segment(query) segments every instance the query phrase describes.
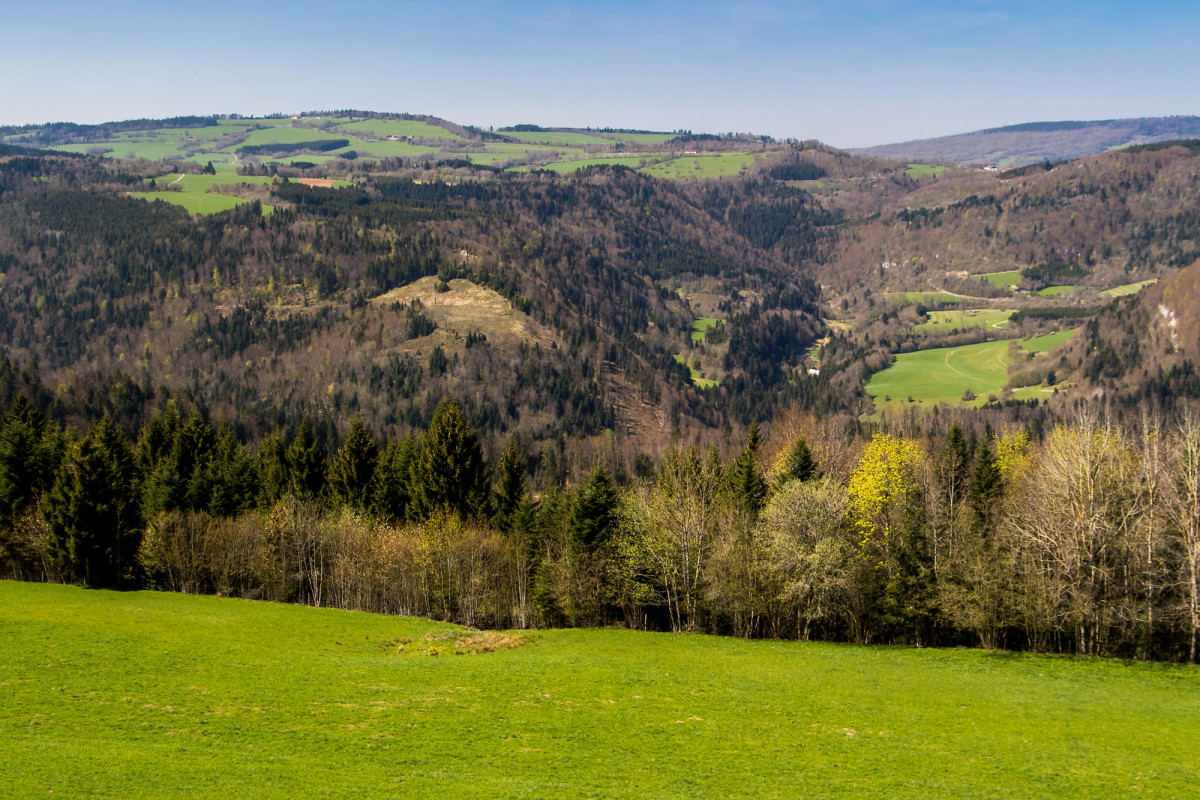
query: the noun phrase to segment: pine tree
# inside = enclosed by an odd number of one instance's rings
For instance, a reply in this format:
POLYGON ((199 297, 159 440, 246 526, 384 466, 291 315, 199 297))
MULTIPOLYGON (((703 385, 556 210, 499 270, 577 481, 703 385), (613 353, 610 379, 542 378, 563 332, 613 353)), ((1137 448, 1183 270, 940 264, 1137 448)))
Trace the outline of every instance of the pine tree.
POLYGON ((476 434, 470 428, 457 402, 451 398, 442 402, 435 411, 430 428, 424 440, 415 472, 416 480, 413 486, 413 507, 417 519, 426 519, 436 511, 445 508, 455 512, 464 518, 482 516, 486 511, 489 492, 487 470, 476 434))
POLYGON ((822 476, 816 461, 804 437, 800 436, 796 441, 789 452, 779 479, 779 486, 791 480, 806 481, 818 479, 822 476))
POLYGON ((761 509, 767 494, 767 483, 756 461, 756 456, 760 443, 759 430, 757 422, 752 422, 748 434, 747 445, 733 465, 730 477, 730 484, 734 498, 738 504, 753 516, 761 509))
POLYGON ((115 587, 129 584, 136 574, 138 548, 140 543, 142 517, 140 511, 137 471, 132 452, 124 433, 106 415, 73 450, 60 469, 43 513, 50 528, 49 549, 51 556, 62 567, 92 586, 115 587))
POLYGON ((412 498, 411 488, 413 472, 419 453, 416 441, 410 437, 397 440, 391 440, 378 459, 372 486, 372 511, 377 517, 394 522, 403 521, 407 517, 412 498))
POLYGON ((40 484, 44 482, 44 471, 49 468, 42 440, 44 423, 40 413, 32 408, 23 394, 18 394, 0 426, 0 513, 10 520, 35 500, 40 484))
POLYGON ((501 530, 507 532, 512 529, 515 516, 526 495, 526 486, 525 482, 526 470, 524 453, 515 435, 510 437, 497 467, 494 500, 494 519, 501 530))
POLYGON ((308 420, 302 420, 291 444, 287 451, 286 460, 289 478, 288 488, 296 497, 312 498, 319 497, 324 487, 325 471, 325 454, 312 433, 308 420))
POLYGON ((617 516, 618 495, 615 483, 607 469, 602 465, 598 465, 590 473, 576 495, 572 506, 569 524, 572 537, 590 551, 594 552, 603 548, 611 538, 616 526, 617 516))
POLYGON ((336 498, 346 504, 365 511, 371 501, 372 480, 375 474, 379 455, 378 447, 361 417, 355 416, 345 442, 334 458, 330 473, 330 485, 336 498))

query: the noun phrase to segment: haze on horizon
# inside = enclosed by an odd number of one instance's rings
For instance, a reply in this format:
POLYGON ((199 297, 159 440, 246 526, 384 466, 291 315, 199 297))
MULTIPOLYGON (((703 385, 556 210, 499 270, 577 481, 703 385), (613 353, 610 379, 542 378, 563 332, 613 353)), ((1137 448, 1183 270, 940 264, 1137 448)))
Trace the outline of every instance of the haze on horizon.
POLYGON ((567 2, 399 2, 352 0, 337 6, 310 2, 242 4, 222 0, 189 6, 120 0, 101 6, 71 0, 5 2, 6 23, 0 34, 0 124, 88 122, 207 113, 261 114, 349 108, 430 114, 481 127, 523 123, 715 132, 742 131, 859 147, 1032 121, 1200 114, 1200 50, 1194 46, 1200 7, 1190 2, 1054 2, 851 0, 844 2, 613 2, 601 7, 567 2))

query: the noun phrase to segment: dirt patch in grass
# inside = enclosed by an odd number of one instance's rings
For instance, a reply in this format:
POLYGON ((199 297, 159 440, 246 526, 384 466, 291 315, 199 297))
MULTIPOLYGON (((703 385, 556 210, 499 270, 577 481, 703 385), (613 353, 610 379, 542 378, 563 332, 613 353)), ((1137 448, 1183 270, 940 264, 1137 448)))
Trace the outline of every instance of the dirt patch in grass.
POLYGON ((299 178, 298 181, 300 184, 313 187, 332 188, 336 185, 336 179, 310 178, 299 178))
POLYGON ((415 641, 409 638, 402 638, 382 643, 381 647, 385 649, 395 649, 396 654, 407 655, 422 655, 434 657, 445 655, 472 655, 506 649, 514 649, 530 642, 529 636, 503 632, 475 630, 471 631, 428 634, 415 641))

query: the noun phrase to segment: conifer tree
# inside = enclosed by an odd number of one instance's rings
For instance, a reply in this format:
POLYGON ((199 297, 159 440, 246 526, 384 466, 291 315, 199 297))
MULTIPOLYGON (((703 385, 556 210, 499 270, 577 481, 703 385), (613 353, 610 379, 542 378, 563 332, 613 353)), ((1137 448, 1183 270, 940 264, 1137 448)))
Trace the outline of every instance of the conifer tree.
POLYGON ((335 497, 342 502, 362 510, 367 508, 371 500, 372 480, 375 474, 379 455, 378 448, 363 419, 357 416, 352 419, 350 430, 342 447, 335 456, 330 473, 330 484, 335 497))
POLYGON ((508 532, 513 528, 514 518, 526 495, 525 475, 526 471, 524 453, 515 435, 510 437, 497 467, 494 500, 494 519, 502 531, 508 532))
POLYGON ((132 452, 124 433, 106 415, 73 450, 60 469, 43 514, 50 528, 50 556, 62 567, 91 586, 116 587, 129 584, 136 573, 142 518, 140 511, 137 472, 132 452))
POLYGON ((590 473, 578 491, 572 505, 569 524, 573 539, 594 552, 601 549, 610 539, 616 526, 618 497, 617 488, 608 470, 602 465, 598 465, 590 473))
POLYGON ((756 460, 757 451, 760 445, 759 428, 757 422, 751 422, 746 446, 733 465, 730 477, 730 483, 733 495, 738 504, 752 515, 757 514, 765 501, 768 486, 756 460))
POLYGON ((489 492, 487 470, 477 437, 468 424, 458 403, 451 398, 442 402, 436 410, 423 443, 416 470, 416 480, 413 486, 413 509, 417 519, 426 519, 436 511, 445 508, 455 512, 464 518, 482 516, 486 511, 489 492))
POLYGON ((816 460, 811 451, 805 438, 801 435, 795 442, 789 452, 779 479, 780 485, 792 480, 805 481, 820 479, 821 475, 816 460))
POLYGON ((319 497, 324 486, 325 472, 325 454, 313 435, 309 423, 307 419, 301 421, 296 434, 287 452, 286 459, 289 478, 288 489, 298 497, 312 498, 319 497))
POLYGON ((416 441, 411 436, 396 440, 391 440, 377 461, 372 487, 372 513, 383 519, 396 522, 406 519, 412 498, 412 476, 419 453, 416 441))

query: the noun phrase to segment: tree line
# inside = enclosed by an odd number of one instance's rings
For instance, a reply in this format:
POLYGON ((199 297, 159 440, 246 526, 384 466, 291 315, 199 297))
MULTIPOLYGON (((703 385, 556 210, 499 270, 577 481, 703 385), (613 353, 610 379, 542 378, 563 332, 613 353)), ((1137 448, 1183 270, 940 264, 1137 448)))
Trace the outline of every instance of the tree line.
POLYGON ((168 402, 132 440, 107 416, 78 435, 47 421, 23 395, 15 396, 0 424, 0 558, 9 577, 119 588, 152 587, 433 617, 477 626, 512 627, 619 625, 648 629, 917 645, 965 645, 1196 662, 1200 619, 1200 414, 1193 408, 1122 423, 1086 406, 1035 441, 1019 426, 978 436, 954 424, 938 437, 918 438, 878 429, 869 439, 853 438, 832 420, 792 411, 776 420, 767 438, 754 425, 733 459, 675 440, 660 460, 640 459, 636 477, 616 474, 601 462, 572 487, 529 485, 529 459, 515 436, 490 464, 457 402, 443 401, 425 434, 379 442, 361 419, 354 419, 339 448, 327 454, 305 421, 249 449, 230 428, 168 402))

